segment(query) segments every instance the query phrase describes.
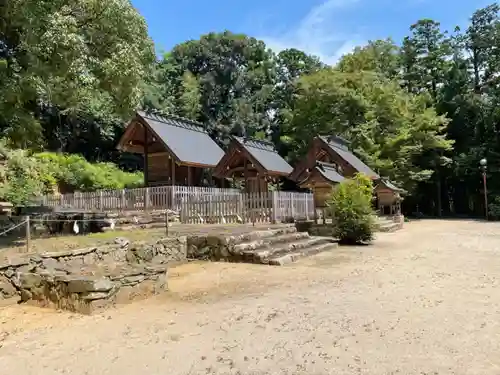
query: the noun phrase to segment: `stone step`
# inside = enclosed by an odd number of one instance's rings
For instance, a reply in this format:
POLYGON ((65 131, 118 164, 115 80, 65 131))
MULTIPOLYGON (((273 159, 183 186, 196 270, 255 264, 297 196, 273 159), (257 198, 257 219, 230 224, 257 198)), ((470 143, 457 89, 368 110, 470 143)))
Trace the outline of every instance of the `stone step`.
POLYGON ((232 237, 228 237, 228 241, 236 246, 243 243, 251 242, 265 239, 282 235, 297 233, 297 228, 293 225, 289 225, 274 229, 262 230, 258 230, 247 233, 237 236, 232 237))
POLYGON ((316 247, 322 244, 327 243, 331 243, 331 240, 323 237, 309 237, 297 241, 286 243, 280 246, 275 247, 271 247, 252 251, 251 250, 242 252, 245 259, 252 263, 268 264, 270 258, 275 258, 289 253, 293 253, 305 250, 306 249, 316 247))
POLYGON ((268 264, 274 266, 283 266, 295 262, 300 259, 306 257, 315 255, 324 252, 333 250, 337 248, 339 244, 332 242, 327 242, 316 246, 303 249, 301 251, 297 251, 290 253, 285 254, 270 258, 268 264))
POLYGON ((378 226, 378 231, 380 232, 387 233, 394 232, 401 229, 400 225, 398 223, 390 222, 391 223, 383 224, 378 226))
POLYGON ((270 237, 266 237, 256 240, 249 242, 245 242, 235 245, 234 250, 241 253, 249 252, 253 252, 256 250, 269 247, 269 246, 273 245, 305 239, 310 238, 309 234, 306 232, 292 232, 278 235, 270 237))

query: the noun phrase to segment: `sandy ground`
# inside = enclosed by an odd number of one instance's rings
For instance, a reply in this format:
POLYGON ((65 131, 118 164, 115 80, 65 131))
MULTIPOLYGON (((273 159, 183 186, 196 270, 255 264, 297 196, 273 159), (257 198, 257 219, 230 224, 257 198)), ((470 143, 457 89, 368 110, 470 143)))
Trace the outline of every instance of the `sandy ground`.
POLYGON ((380 234, 374 246, 345 248, 311 258, 289 267, 277 268, 261 266, 207 263, 192 264, 172 269, 169 294, 89 317, 20 306, 0 308, 0 374, 110 374, 114 375, 159 374, 371 374, 470 374, 479 375, 500 374, 500 224, 459 221, 424 221, 407 224, 403 231, 391 234, 380 234))

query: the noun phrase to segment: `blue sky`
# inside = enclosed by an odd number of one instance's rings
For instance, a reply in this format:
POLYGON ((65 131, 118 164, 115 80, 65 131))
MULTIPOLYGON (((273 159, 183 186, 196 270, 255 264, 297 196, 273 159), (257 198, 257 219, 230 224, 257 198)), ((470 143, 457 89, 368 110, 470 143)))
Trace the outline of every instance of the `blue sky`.
POLYGON ((333 63, 343 54, 349 52, 354 46, 362 44, 369 40, 390 37, 399 42, 408 32, 409 25, 422 18, 430 18, 440 21, 444 27, 452 31, 455 25, 466 26, 469 16, 478 8, 490 4, 494 0, 250 0, 191 0, 187 1, 165 0, 131 0, 134 5, 146 19, 149 26, 149 31, 159 51, 167 51, 175 45, 190 39, 196 39, 207 32, 227 30, 244 33, 264 40, 270 48, 276 51, 286 48, 294 47, 319 56, 324 62, 333 63))

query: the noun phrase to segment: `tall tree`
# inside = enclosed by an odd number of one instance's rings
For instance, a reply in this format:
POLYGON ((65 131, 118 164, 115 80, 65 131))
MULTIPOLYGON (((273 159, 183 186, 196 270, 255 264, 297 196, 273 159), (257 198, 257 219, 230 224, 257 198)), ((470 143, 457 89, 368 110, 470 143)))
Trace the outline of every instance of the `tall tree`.
POLYGON ((278 149, 285 155, 290 153, 290 144, 291 138, 286 136, 287 131, 293 110, 294 100, 297 90, 300 77, 319 71, 325 67, 317 57, 308 55, 304 52, 293 48, 281 51, 276 58, 277 80, 273 90, 273 102, 272 109, 273 113, 271 131, 271 136, 278 149))
POLYGON ((392 39, 380 40, 370 41, 364 46, 356 47, 352 53, 343 56, 337 65, 337 68, 344 72, 370 71, 379 73, 390 79, 395 79, 399 77, 401 73, 401 64, 400 47, 395 44, 393 40, 392 39))
POLYGON ((438 116, 432 108, 427 108, 425 97, 410 95, 395 82, 372 72, 345 73, 329 69, 302 78, 294 112, 292 131, 294 142, 294 149, 297 150, 296 160, 303 156, 311 139, 318 134, 338 134, 351 141, 353 147, 365 162, 384 176, 389 177, 401 184, 408 190, 414 192, 418 182, 429 180, 434 171, 418 163, 430 150, 450 150, 452 143, 442 133, 448 122, 443 116, 438 116))
POLYGON ((225 140, 228 134, 252 134, 257 131, 268 128, 270 123, 270 116, 269 112, 276 75, 274 57, 262 41, 240 34, 235 34, 227 31, 223 33, 211 33, 203 36, 198 40, 189 41, 175 46, 163 63, 173 66, 170 76, 166 80, 165 84, 174 84, 176 93, 180 93, 182 89, 182 75, 187 71, 191 72, 199 83, 200 91, 200 109, 198 119, 208 124, 213 133, 220 141, 225 140))
POLYGON ((471 18, 471 24, 467 31, 468 40, 467 47, 471 55, 471 62, 474 80, 474 88, 476 93, 480 92, 483 85, 489 83, 490 79, 494 80, 500 66, 500 55, 496 47, 500 41, 499 36, 499 16, 500 6, 496 3, 476 11, 471 18))
POLYGON ((147 75, 154 60, 153 44, 148 36, 145 21, 127 0, 112 0, 104 2, 96 0, 1 0, 0 9, 0 106, 0 127, 14 145, 26 147, 39 144, 43 138, 39 120, 41 109, 55 107, 67 114, 86 112, 97 116, 110 113, 126 116, 138 105, 142 97, 141 84, 147 75))
POLYGON ((201 95, 200 90, 199 83, 197 79, 192 73, 188 71, 183 74, 182 79, 182 90, 180 94, 179 103, 181 114, 185 117, 193 120, 197 120, 201 107, 200 103, 201 95))

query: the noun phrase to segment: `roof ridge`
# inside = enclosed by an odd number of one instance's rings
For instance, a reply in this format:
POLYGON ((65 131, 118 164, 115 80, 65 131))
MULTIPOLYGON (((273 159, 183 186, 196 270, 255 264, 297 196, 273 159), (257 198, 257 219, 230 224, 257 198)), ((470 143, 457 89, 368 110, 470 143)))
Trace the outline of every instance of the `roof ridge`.
POLYGON ((252 147, 264 149, 271 152, 278 153, 274 144, 270 141, 265 140, 261 140, 250 137, 243 137, 235 136, 233 137, 250 147, 252 147), (247 143, 251 142, 256 144, 247 143), (265 146, 266 146, 266 148, 262 148, 265 146))
POLYGON ((142 117, 157 121, 164 123, 168 123, 168 125, 180 127, 190 130, 208 134, 208 130, 204 129, 204 124, 198 122, 190 119, 175 115, 168 114, 168 115, 159 114, 150 112, 150 113, 143 111, 139 111, 138 114, 142 117), (169 122, 169 120, 173 120, 179 123, 175 123, 169 122))
POLYGON ((328 144, 338 148, 350 151, 350 148, 351 142, 337 135, 325 135, 327 136, 320 135, 320 138, 328 144))

